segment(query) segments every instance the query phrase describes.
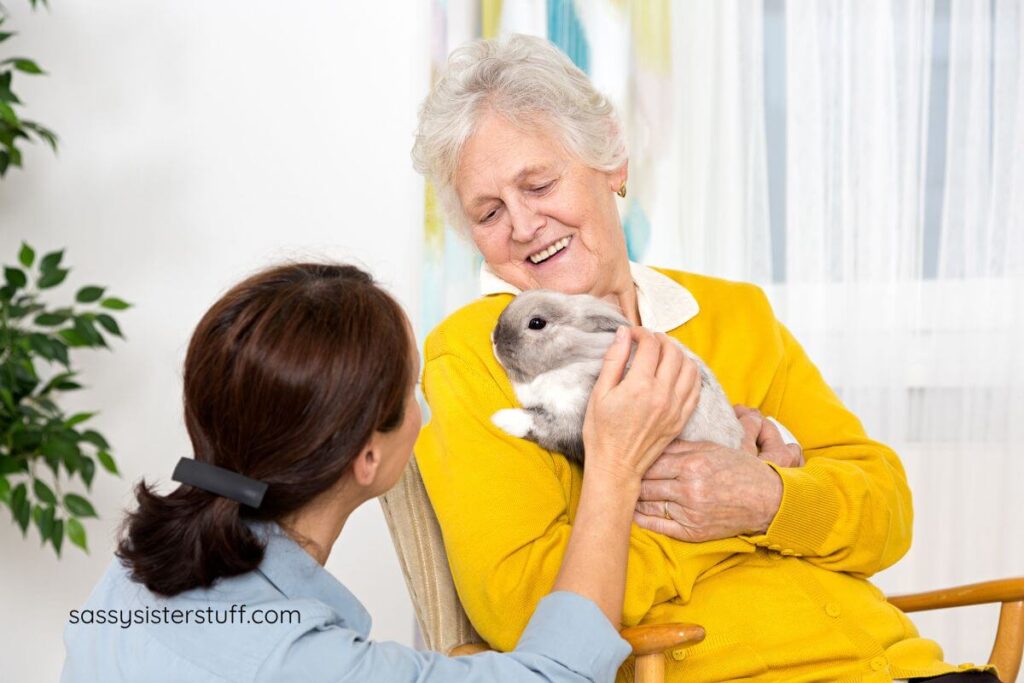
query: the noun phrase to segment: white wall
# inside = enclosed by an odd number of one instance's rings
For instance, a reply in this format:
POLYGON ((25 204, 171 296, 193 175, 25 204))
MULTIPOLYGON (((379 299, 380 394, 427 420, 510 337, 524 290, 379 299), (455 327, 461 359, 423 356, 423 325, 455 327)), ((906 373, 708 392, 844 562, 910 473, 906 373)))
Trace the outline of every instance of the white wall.
MULTIPOLYGON (((180 413, 180 371, 188 336, 202 313, 226 287, 261 265, 295 255, 326 256, 363 263, 412 311, 417 310, 423 187, 408 161, 417 105, 428 87, 426 3, 285 3, 224 1, 208 3, 61 0, 49 11, 30 13, 24 0, 10 0, 11 26, 21 34, 3 47, 36 59, 51 73, 45 78, 16 78, 17 91, 30 106, 24 113, 56 129, 63 141, 57 158, 39 144, 26 150, 26 171, 12 170, 0 184, 0 262, 13 263, 21 239, 43 251, 67 246, 66 259, 74 268, 65 291, 95 281, 136 305, 121 318, 128 342, 115 344, 113 353, 83 351, 79 360, 88 389, 68 403, 103 411, 95 423, 114 445, 122 479, 98 472, 92 496, 102 519, 88 523, 91 555, 66 545, 61 561, 32 538, 23 541, 6 513, 0 516, 0 645, 4 681, 56 680, 63 657, 61 632, 69 610, 80 606, 110 560, 119 510, 130 503, 129 486, 141 476, 167 482, 174 461, 190 452, 180 413)), ((412 643, 413 613, 379 507, 370 503, 352 517, 327 567, 361 597, 375 618, 374 637, 412 643)))

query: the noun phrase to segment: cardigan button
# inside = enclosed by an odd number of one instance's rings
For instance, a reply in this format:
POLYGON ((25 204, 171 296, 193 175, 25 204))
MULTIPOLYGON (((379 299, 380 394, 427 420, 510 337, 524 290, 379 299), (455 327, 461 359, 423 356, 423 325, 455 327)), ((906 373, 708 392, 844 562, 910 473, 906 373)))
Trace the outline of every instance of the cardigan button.
POLYGON ((871 668, 875 671, 880 671, 885 668, 886 668, 888 663, 885 657, 877 657, 872 659, 870 663, 871 668))
POLYGON ((841 608, 839 604, 832 602, 830 602, 825 604, 825 611, 827 615, 833 618, 838 618, 841 613, 841 608))
POLYGON ((671 651, 672 658, 676 661, 680 661, 684 660, 687 656, 687 649, 683 648, 679 648, 671 651))

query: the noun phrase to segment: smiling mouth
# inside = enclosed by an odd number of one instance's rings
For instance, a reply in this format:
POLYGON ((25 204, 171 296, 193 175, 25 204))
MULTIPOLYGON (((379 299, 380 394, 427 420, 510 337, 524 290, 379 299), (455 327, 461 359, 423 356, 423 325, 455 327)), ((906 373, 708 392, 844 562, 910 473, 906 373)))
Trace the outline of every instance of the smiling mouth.
POLYGON ((563 250, 568 246, 573 236, 569 235, 555 242, 546 248, 528 257, 528 260, 535 265, 542 263, 563 250))

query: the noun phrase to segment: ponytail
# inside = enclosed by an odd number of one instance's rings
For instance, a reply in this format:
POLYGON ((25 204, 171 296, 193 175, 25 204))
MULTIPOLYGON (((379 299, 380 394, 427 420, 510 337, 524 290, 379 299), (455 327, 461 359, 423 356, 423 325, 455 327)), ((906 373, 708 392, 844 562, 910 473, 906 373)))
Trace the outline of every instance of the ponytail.
POLYGON ((132 578, 158 595, 172 596, 195 587, 208 587, 218 578, 239 575, 257 568, 262 560, 265 548, 263 544, 241 519, 241 503, 191 487, 183 486, 166 496, 157 495, 143 480, 135 489, 138 507, 127 515, 116 554, 131 570, 132 578))

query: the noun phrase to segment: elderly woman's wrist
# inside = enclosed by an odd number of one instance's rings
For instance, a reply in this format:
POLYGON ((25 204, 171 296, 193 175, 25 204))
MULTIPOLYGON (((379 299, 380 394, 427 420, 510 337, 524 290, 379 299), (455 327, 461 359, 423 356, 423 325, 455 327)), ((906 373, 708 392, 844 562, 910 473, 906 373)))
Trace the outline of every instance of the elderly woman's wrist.
POLYGON ((764 493, 761 500, 758 528, 753 531, 759 534, 766 533, 773 522, 781 506, 784 489, 783 481, 779 473, 772 467, 764 462, 763 467, 766 484, 763 489, 764 493))

